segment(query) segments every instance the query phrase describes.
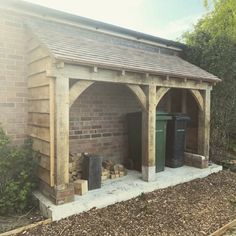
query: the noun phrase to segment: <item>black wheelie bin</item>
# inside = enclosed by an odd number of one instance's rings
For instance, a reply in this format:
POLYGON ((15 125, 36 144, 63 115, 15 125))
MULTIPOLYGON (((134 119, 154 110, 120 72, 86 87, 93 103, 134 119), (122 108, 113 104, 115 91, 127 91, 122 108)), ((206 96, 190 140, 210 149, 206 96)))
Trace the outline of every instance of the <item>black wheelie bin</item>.
POLYGON ((187 115, 180 113, 173 113, 175 114, 171 114, 172 118, 172 119, 168 121, 167 126, 167 133, 166 154, 166 158, 165 162, 166 166, 170 167, 175 168, 183 166, 184 162, 185 139, 187 123, 190 119, 187 115))

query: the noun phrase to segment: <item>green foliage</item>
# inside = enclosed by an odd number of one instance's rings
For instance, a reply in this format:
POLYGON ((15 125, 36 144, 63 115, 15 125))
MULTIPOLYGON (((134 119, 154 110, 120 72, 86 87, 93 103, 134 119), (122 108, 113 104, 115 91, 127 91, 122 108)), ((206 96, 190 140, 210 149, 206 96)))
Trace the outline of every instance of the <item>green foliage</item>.
POLYGON ((24 211, 28 209, 31 204, 31 195, 32 191, 36 186, 36 179, 35 175, 37 155, 32 149, 32 142, 29 138, 22 146, 18 147, 14 147, 10 146, 10 141, 4 132, 2 128, 0 128, 0 187, 0 215, 15 213, 19 213, 24 211))
POLYGON ((211 132, 211 154, 214 159, 219 159, 228 149, 233 137, 235 137, 236 131, 236 95, 235 91, 236 87, 236 0, 218 0, 214 2, 214 10, 199 21, 192 32, 185 33, 183 37, 187 45, 185 52, 186 59, 197 65, 218 76, 223 81, 213 88, 212 97, 211 132))

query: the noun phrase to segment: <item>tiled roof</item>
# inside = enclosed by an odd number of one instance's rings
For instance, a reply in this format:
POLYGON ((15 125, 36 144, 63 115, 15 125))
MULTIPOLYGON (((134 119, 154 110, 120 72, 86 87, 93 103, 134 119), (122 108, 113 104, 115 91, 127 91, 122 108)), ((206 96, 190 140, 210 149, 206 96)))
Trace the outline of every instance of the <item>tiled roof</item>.
POLYGON ((217 77, 177 56, 161 54, 156 51, 147 50, 141 47, 134 47, 118 43, 114 40, 114 36, 110 37, 98 32, 91 32, 87 30, 65 24, 39 20, 35 20, 27 23, 28 26, 39 39, 51 52, 55 58, 73 63, 84 63, 96 66, 102 66, 147 73, 160 74, 172 76, 207 80, 218 81, 217 77))

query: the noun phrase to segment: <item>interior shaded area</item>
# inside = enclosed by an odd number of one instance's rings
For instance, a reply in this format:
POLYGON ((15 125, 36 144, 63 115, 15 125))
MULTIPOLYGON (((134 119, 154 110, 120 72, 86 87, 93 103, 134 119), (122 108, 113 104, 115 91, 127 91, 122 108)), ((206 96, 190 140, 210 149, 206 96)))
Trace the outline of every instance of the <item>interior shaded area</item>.
POLYGON ((103 83, 98 82, 92 85, 81 94, 70 108, 70 153, 82 153, 84 152, 92 154, 101 155, 104 160, 110 159, 115 163, 121 163, 123 164, 128 157, 128 142, 127 119, 127 113, 142 111, 136 98, 126 86, 117 84, 103 83))
POLYGON ((199 109, 197 104, 193 96, 190 91, 183 89, 170 89, 164 96, 159 103, 157 107, 157 111, 160 111, 174 113, 183 113, 187 114, 190 118, 190 121, 187 122, 186 145, 185 150, 189 152, 196 153, 198 152, 198 125, 199 109), (185 98, 186 103, 184 105, 184 96, 186 96, 186 100, 185 98))

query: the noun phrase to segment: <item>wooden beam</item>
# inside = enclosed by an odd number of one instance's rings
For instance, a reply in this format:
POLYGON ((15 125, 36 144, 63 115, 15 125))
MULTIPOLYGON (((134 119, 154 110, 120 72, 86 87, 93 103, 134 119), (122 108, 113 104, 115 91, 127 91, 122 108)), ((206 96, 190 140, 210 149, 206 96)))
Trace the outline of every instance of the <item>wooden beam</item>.
POLYGON ((204 128, 204 156, 208 158, 209 158, 209 152, 210 146, 209 148, 210 142, 209 143, 210 137, 210 110, 211 96, 211 92, 210 90, 206 90, 205 92, 204 90, 204 128))
POLYGON ((201 91, 191 89, 190 91, 194 98, 197 103, 198 107, 200 110, 201 111, 205 110, 204 109, 204 101, 202 96, 200 92, 201 91))
POLYGON ((182 96, 181 105, 181 109, 182 113, 185 113, 186 115, 187 111, 187 102, 186 98, 187 92, 184 88, 184 90, 182 90, 182 96))
POLYGON ((170 89, 171 88, 162 87, 158 89, 156 93, 156 102, 155 100, 156 106, 157 106, 160 101, 163 97, 170 89))
POLYGON ((170 91, 167 95, 167 112, 171 112, 172 108, 172 94, 170 91))
POLYGON ((198 132, 198 154, 205 156, 207 158, 209 158, 209 148, 210 130, 210 103, 211 99, 210 95, 211 91, 210 89, 207 90, 202 92, 203 94, 204 107, 203 111, 200 111, 199 113, 198 132))
POLYGON ((49 120, 50 124, 50 185, 52 188, 55 184, 55 80, 54 78, 50 78, 50 122, 49 120))
POLYGON ((70 107, 71 107, 77 98, 90 86, 95 82, 92 81, 79 81, 75 83, 70 89, 69 95, 70 103, 70 107))
POLYGON ((142 171, 143 179, 146 181, 151 181, 155 180, 155 142, 156 138, 155 134, 156 122, 156 87, 157 86, 151 85, 149 86, 148 86, 146 91, 147 103, 147 110, 142 111, 142 171))
POLYGON ((55 81, 55 106, 56 112, 55 116, 56 124, 56 176, 56 185, 59 186, 65 187, 65 185, 69 183, 69 78, 62 76, 58 76, 55 81))
POLYGON ((62 74, 66 77, 73 79, 84 80, 90 80, 95 82, 97 81, 101 82, 122 83, 142 85, 151 85, 175 88, 197 89, 204 90, 208 88, 209 84, 205 82, 201 84, 195 84, 194 80, 189 80, 185 83, 182 79, 169 77, 169 81, 163 81, 163 78, 159 76, 149 74, 149 77, 144 79, 142 73, 127 73, 123 76, 117 73, 117 70, 105 69, 99 68, 99 73, 91 73, 90 67, 77 65, 65 64, 65 67, 59 71, 55 67, 55 70, 51 69, 51 76, 56 76, 57 74, 61 75, 62 74))
POLYGON ((41 87, 48 85, 49 83, 49 78, 46 77, 46 72, 41 72, 43 73, 35 74, 37 75, 28 76, 28 88, 40 87, 43 86, 41 87))
POLYGON ((126 86, 129 88, 136 97, 137 98, 140 105, 141 105, 142 109, 146 110, 147 106, 146 96, 142 89, 141 89, 139 85, 133 85, 127 84, 126 86))

